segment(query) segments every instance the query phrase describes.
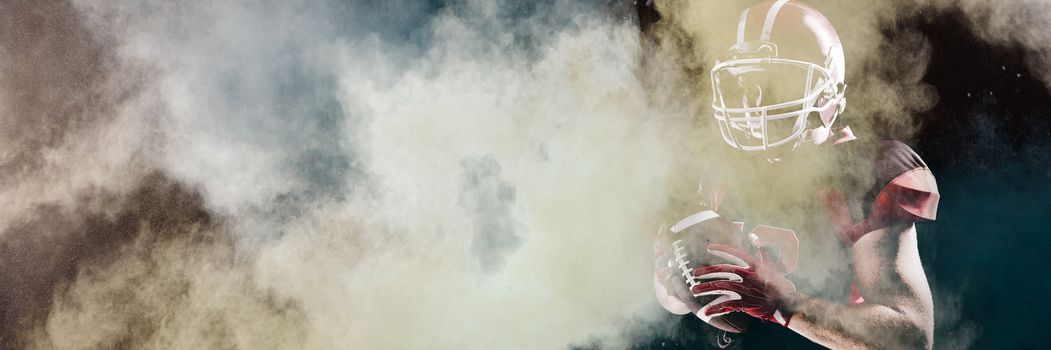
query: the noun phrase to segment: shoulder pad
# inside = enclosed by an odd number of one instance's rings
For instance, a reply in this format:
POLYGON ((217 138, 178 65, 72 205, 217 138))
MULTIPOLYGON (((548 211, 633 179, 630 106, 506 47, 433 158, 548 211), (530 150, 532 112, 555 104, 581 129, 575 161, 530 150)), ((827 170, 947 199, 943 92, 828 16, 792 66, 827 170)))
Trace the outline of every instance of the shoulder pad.
POLYGON ((940 197, 935 178, 928 168, 920 167, 906 172, 898 176, 885 185, 876 198, 870 218, 877 222, 887 222, 900 220, 915 221, 936 220, 937 208, 940 197))

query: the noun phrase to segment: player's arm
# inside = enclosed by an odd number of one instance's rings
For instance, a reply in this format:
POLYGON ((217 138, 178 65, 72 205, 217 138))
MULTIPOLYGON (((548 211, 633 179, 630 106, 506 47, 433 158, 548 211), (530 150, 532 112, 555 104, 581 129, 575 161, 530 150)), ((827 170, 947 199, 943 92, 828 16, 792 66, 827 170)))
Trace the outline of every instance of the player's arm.
POLYGON ((731 301, 706 306, 700 310, 710 317, 736 311, 743 312, 766 321, 779 323, 817 343, 835 349, 931 349, 933 333, 933 306, 931 294, 919 259, 915 226, 910 222, 903 222, 884 226, 865 235, 853 245, 856 281, 867 303, 859 305, 848 305, 812 297, 796 292, 794 286, 774 264, 760 252, 760 256, 754 256, 732 247, 718 244, 709 245, 708 252, 735 263, 707 266, 693 271, 696 278, 712 280, 692 287, 695 296, 726 295, 731 301))
POLYGON ((933 303, 931 293, 919 257, 915 225, 910 222, 903 222, 876 230, 864 235, 853 245, 854 263, 856 282, 866 302, 858 305, 840 304, 796 293, 786 296, 783 307, 791 314, 788 328, 823 346, 835 349, 930 349, 933 341, 933 303))
POLYGON ((855 282, 865 301, 862 305, 845 305, 797 295, 786 298, 786 306, 794 312, 789 328, 820 344, 833 348, 930 349, 933 341, 933 303, 931 293, 919 257, 915 222, 935 220, 940 195, 933 175, 916 153, 900 142, 884 142, 877 163, 877 174, 887 182, 875 200, 871 213, 860 227, 865 228, 849 235, 854 261, 855 282))

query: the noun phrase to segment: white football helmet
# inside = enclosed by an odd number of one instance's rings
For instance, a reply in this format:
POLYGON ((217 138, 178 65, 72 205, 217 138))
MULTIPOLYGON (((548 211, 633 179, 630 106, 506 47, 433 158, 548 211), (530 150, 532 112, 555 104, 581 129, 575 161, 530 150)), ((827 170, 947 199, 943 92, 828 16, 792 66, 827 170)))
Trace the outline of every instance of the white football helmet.
POLYGON ((779 0, 765 2, 748 8, 741 14, 737 29, 737 39, 725 60, 716 62, 711 72, 714 117, 718 122, 724 141, 735 148, 747 151, 763 151, 787 145, 794 148, 806 142, 821 144, 829 138, 831 128, 838 115, 845 109, 845 61, 840 39, 829 21, 818 11, 797 1, 779 0), (809 121, 812 114, 820 116, 818 121, 809 121))

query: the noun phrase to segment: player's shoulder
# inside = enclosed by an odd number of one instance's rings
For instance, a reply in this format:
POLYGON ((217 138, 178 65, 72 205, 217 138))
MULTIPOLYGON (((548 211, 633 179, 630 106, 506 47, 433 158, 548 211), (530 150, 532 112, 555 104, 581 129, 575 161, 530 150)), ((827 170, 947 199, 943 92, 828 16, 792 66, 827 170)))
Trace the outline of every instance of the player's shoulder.
POLYGON ((873 202, 872 214, 884 220, 897 219, 905 219, 910 221, 933 220, 936 216, 937 205, 940 197, 935 178, 933 173, 916 151, 904 143, 893 139, 880 142, 874 165, 876 180, 869 197, 873 202))
POLYGON ((879 143, 875 161, 875 170, 879 184, 885 185, 901 175, 911 171, 924 170, 929 172, 929 168, 916 151, 906 144, 896 140, 884 140, 879 143))

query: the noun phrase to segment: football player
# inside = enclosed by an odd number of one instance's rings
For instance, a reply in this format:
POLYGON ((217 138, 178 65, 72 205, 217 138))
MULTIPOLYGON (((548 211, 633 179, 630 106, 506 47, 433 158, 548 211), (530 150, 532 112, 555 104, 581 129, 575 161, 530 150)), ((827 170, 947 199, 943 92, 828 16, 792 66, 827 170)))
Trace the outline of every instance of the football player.
MULTIPOLYGON (((706 245, 707 252, 727 262, 691 268, 690 298, 719 296, 700 308, 672 290, 677 274, 669 272, 669 247, 659 243, 654 284, 660 304, 674 314, 695 313, 710 324, 710 319, 733 313, 747 314, 773 327, 790 331, 824 347, 839 349, 931 349, 934 325, 932 296, 918 253, 916 222, 935 220, 939 196, 934 176, 918 155, 906 145, 896 141, 860 142, 850 128, 835 126, 846 105, 845 58, 839 37, 829 21, 814 8, 794 0, 766 1, 745 10, 740 16, 734 45, 710 70, 714 99, 712 107, 722 140, 734 149, 763 161, 750 163, 766 174, 750 176, 746 170, 731 175, 725 186, 705 185, 702 204, 707 211, 743 220, 735 223, 754 248, 717 244, 706 245), (774 252, 766 248, 773 232, 799 242, 797 258, 795 250, 774 252), (840 293, 832 282, 807 283, 795 278, 796 261, 803 276, 836 276, 837 269, 844 277, 824 279, 844 282, 840 293), (762 196, 746 190, 748 180, 764 179, 763 191, 783 191, 787 194, 762 196), (844 260, 836 266, 818 266, 838 257, 844 260), (831 270, 824 275, 805 271, 831 270), (788 172, 802 172, 807 174, 780 176, 788 172), (770 203, 782 198, 791 203, 770 203)), ((677 225, 679 229, 699 222, 685 220, 677 225)), ((729 334, 722 334, 725 341, 733 339, 729 334)))

